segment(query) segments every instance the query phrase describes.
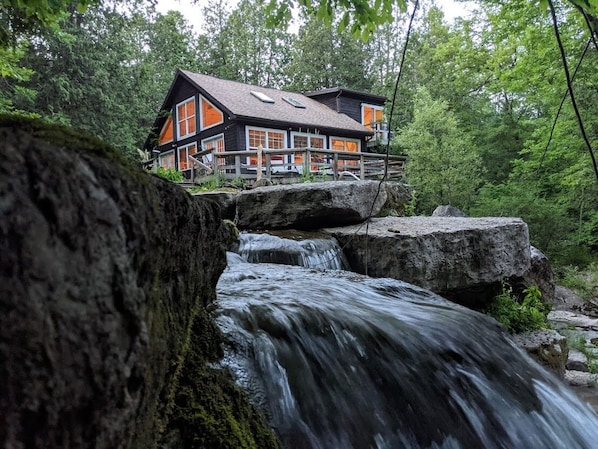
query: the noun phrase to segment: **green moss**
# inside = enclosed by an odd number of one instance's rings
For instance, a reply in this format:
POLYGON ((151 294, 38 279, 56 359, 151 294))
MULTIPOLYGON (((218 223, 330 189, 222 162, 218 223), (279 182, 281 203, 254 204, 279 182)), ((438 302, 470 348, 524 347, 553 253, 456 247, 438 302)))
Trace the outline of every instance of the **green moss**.
POLYGON ((0 128, 17 128, 30 133, 32 135, 60 147, 79 152, 84 152, 91 153, 106 157, 110 159, 119 159, 123 162, 127 162, 123 156, 107 143, 102 140, 66 126, 48 122, 42 119, 32 118, 14 114, 2 114, 0 117, 0 128))
POLYGON ((178 382, 174 408, 170 421, 168 439, 175 435, 179 442, 179 446, 188 449, 273 449, 280 448, 279 442, 261 414, 250 404, 246 393, 236 386, 230 374, 222 369, 215 368, 213 364, 222 357, 221 343, 222 335, 207 314, 203 312, 198 315, 194 323, 189 352, 178 382))

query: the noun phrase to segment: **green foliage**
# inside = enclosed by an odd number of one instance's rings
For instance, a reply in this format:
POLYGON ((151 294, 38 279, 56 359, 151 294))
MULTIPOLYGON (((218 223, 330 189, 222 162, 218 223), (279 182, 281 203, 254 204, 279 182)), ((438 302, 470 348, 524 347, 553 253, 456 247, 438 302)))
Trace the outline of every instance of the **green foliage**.
POLYGON ((406 176, 408 183, 418 195, 418 205, 421 211, 429 214, 438 205, 452 205, 466 211, 472 203, 481 180, 481 161, 468 134, 461 129, 458 121, 448 107, 447 102, 432 99, 426 88, 419 88, 415 100, 415 110, 413 122, 401 131, 395 140, 398 146, 405 149, 409 159, 406 168, 406 176))
POLYGON ((532 286, 524 291, 524 299, 520 302, 513 292, 511 287, 505 284, 501 293, 482 311, 491 316, 504 325, 507 330, 512 333, 518 333, 542 329, 548 327, 547 316, 550 311, 550 305, 541 301, 541 292, 536 286, 532 286))
POLYGON ((569 288, 585 300, 598 299, 598 262, 595 262, 582 269, 575 266, 570 266, 559 270, 559 284, 569 288))
POLYGON ((162 167, 158 167, 156 172, 157 176, 172 182, 183 182, 185 179, 182 173, 174 169, 170 168, 166 169, 162 167))

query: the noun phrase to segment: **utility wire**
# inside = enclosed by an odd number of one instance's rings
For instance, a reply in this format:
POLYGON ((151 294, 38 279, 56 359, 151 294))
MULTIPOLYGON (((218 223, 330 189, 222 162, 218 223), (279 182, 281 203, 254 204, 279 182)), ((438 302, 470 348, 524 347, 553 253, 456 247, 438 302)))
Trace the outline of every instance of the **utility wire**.
POLYGON ((368 275, 368 270, 369 250, 367 237, 369 232, 369 224, 373 214, 373 210, 381 191, 382 187, 388 176, 388 172, 390 149, 390 137, 392 121, 398 90, 399 83, 403 72, 404 63, 406 58, 406 54, 415 16, 419 5, 419 0, 415 0, 414 7, 411 14, 404 45, 402 51, 401 59, 392 97, 391 106, 388 122, 388 133, 389 133, 386 145, 384 163, 384 173, 382 178, 378 184, 377 192, 373 200, 366 224, 365 255, 365 268, 364 266, 365 275, 368 275))
POLYGON ((595 175, 598 182, 598 164, 584 126, 583 120, 579 111, 572 86, 572 82, 567 63, 566 56, 560 35, 556 14, 553 2, 553 0, 548 0, 554 28, 555 34, 561 55, 562 62, 566 77, 568 90, 570 94, 572 104, 578 121, 579 127, 591 158, 595 175))

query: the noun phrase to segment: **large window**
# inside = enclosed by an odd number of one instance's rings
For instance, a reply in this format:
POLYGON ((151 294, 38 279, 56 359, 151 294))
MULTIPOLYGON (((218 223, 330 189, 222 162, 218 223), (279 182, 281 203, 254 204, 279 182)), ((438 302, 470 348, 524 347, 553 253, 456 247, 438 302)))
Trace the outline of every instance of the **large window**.
POLYGON ((177 117, 177 133, 178 139, 181 139, 196 133, 196 116, 195 99, 191 98, 177 105, 176 109, 177 117))
POLYGON ((159 145, 162 145, 170 142, 174 140, 174 126, 173 122, 172 115, 169 115, 160 133, 158 141, 159 145))
POLYGON ((331 137, 331 148, 334 150, 341 151, 356 152, 360 151, 360 141, 356 139, 343 138, 337 137, 331 137))
POLYGON ((175 158, 174 151, 168 151, 170 152, 163 153, 159 155, 159 166, 165 169, 175 169, 175 158))
MULTIPOLYGON (((293 148, 298 149, 308 148, 313 149, 325 149, 325 138, 324 136, 299 133, 292 133, 293 148)), ((294 154, 291 162, 294 162, 296 170, 302 173, 303 167, 296 164, 303 164, 304 160, 302 154, 294 154)), ((311 155, 312 162, 320 163, 329 161, 320 155, 311 155)), ((311 165, 311 170, 318 170, 318 165, 311 165)))
MULTIPOLYGON (((286 132, 284 131, 261 128, 255 128, 247 127, 247 150, 257 150, 260 145, 264 149, 284 149, 286 146, 286 132)), ((283 162, 283 156, 272 156, 271 160, 273 164, 279 164, 283 162)), ((257 158, 252 156, 248 162, 251 166, 257 164, 257 158)), ((265 163, 265 159, 261 162, 265 163)))
POLYGON ((213 104, 203 97, 200 97, 201 113, 201 129, 206 129, 219 124, 223 123, 224 119, 223 113, 214 106, 213 104))
MULTIPOLYGON (((214 150, 218 153, 223 153, 225 150, 225 142, 223 133, 219 135, 203 140, 201 145, 203 150, 214 150)), ((211 162, 213 158, 212 154, 207 154, 203 156, 203 162, 207 164, 211 162)), ((225 165, 226 162, 224 158, 217 158, 217 165, 225 165)))
POLYGON ((362 124, 367 128, 373 130, 379 130, 382 124, 383 120, 383 107, 378 106, 363 104, 362 107, 362 124))
POLYGON ((178 148, 178 167, 180 171, 191 169, 193 165, 191 159, 190 161, 189 156, 195 154, 197 151, 197 147, 196 143, 191 143, 193 144, 186 145, 178 148))

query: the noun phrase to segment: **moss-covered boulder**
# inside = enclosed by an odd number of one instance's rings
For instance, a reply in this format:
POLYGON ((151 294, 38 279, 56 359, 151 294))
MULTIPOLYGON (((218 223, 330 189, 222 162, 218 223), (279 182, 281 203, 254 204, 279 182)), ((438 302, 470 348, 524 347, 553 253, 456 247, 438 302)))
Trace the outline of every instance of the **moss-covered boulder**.
MULTIPOLYGON (((194 200, 178 186, 154 177, 123 160, 104 143, 66 128, 12 118, 0 117, 0 411, 0 448, 154 448, 168 426, 168 416, 177 416, 178 379, 194 383, 182 370, 189 353, 202 363, 218 360, 218 338, 205 308, 215 297, 215 284, 226 263, 223 226, 217 206, 211 202, 194 200), (193 328, 212 344, 192 348, 193 328)), ((218 391, 222 379, 200 378, 197 390, 218 391)), ((239 393, 228 379, 226 389, 239 393)), ((205 420, 218 420, 205 411, 205 420)), ((216 447, 208 443, 192 447, 216 447)))

